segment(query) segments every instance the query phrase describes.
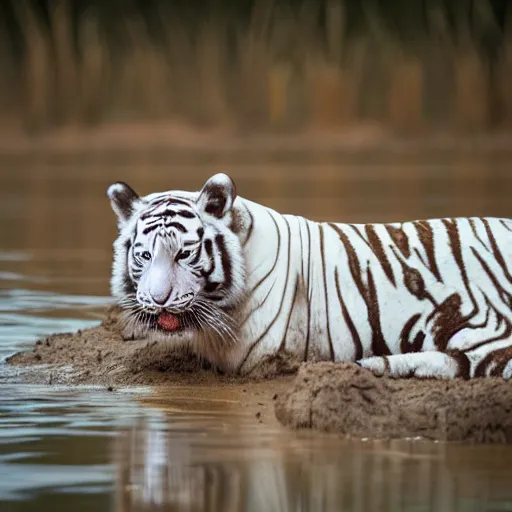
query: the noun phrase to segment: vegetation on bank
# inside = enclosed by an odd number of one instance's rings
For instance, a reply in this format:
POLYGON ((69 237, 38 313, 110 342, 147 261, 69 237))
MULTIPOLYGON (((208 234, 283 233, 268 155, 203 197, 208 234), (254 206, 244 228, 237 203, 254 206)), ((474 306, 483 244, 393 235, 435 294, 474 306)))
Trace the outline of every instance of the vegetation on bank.
POLYGON ((21 120, 22 127, 32 132, 57 126, 118 121, 170 121, 204 127, 226 127, 245 132, 270 131, 294 131, 306 128, 338 129, 362 122, 376 122, 402 131, 441 130, 481 131, 508 127, 512 118, 512 35, 509 27, 509 0, 321 0, 204 0, 193 2, 182 0, 131 0, 104 2, 97 0, 0 0, 0 123, 7 124, 21 120))

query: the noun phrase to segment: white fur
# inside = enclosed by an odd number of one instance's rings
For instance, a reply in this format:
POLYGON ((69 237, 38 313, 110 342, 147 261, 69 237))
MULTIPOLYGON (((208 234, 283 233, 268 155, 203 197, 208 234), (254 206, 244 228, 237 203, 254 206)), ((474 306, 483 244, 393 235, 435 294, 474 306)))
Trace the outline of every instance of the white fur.
MULTIPOLYGON (((391 353, 388 357, 389 372, 396 376, 408 374, 424 377, 454 378, 458 373, 458 365, 451 355, 438 353, 434 342, 437 316, 428 318, 436 310, 431 300, 420 299, 409 291, 404 282, 404 266, 419 273, 433 301, 439 305, 455 292, 461 297, 460 315, 473 314, 470 325, 451 338, 445 350, 462 350, 471 364, 471 378, 479 364, 491 350, 512 346, 512 339, 507 337, 497 346, 492 343, 473 349, 478 343, 506 333, 504 327, 512 322, 512 312, 505 296, 512 297, 512 283, 493 254, 492 245, 480 219, 455 219, 470 290, 466 288, 443 218, 422 222, 432 230, 439 280, 428 264, 428 255, 419 238, 418 225, 407 223, 389 225, 407 235, 410 254, 404 256, 384 225, 371 225, 381 244, 396 282, 392 283, 371 247, 363 225, 317 223, 297 216, 280 214, 257 203, 237 196, 226 219, 206 219, 205 222, 224 223, 226 238, 232 250, 237 286, 247 297, 235 313, 239 327, 237 343, 226 347, 212 359, 222 370, 248 373, 267 358, 280 352, 297 361, 310 360, 355 361, 359 351, 362 365, 378 373, 383 371, 384 359, 374 356, 372 349, 373 328, 370 321, 368 306, 352 274, 347 250, 340 237, 341 231, 357 255, 362 285, 371 289, 371 277, 376 290, 382 336, 391 353), (411 341, 419 332, 426 335, 421 352, 400 354, 400 337, 406 321, 415 315, 420 315, 410 332, 411 341), (231 213, 237 217, 242 228, 236 235, 227 229, 231 221, 231 213), (499 291, 478 258, 484 261, 501 286, 499 291), (354 330, 361 343, 360 350, 354 340, 354 330), (474 312, 471 293, 478 307, 474 312), (344 306, 339 301, 340 293, 344 306)), ((116 240, 111 290, 116 298, 121 296, 123 270, 126 259, 122 241, 134 231, 136 214, 121 227, 120 237, 116 240)), ((512 272, 512 221, 505 219, 486 219, 508 268, 512 272)), ((178 334, 173 341, 185 337, 188 344, 204 355, 200 347, 202 340, 188 334, 178 334)), ((172 195, 197 199, 198 193, 172 191, 172 195)), ((141 199, 139 206, 160 194, 152 194, 141 199)), ((512 372, 509 362, 504 373, 508 378, 512 372)))

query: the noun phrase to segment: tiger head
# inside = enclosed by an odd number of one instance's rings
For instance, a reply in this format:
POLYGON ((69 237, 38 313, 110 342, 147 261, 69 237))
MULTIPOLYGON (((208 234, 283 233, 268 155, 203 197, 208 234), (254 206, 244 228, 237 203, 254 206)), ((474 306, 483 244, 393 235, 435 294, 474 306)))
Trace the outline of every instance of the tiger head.
POLYGON ((207 334, 216 339, 235 339, 234 312, 244 299, 245 269, 241 243, 233 227, 234 207, 236 188, 230 177, 224 174, 216 174, 207 181, 200 192, 171 191, 139 197, 129 185, 119 182, 110 186, 106 192, 118 221, 119 235, 115 242, 111 284, 112 293, 121 308, 120 324, 125 338, 150 338, 158 340, 171 340, 181 338, 190 342, 197 333, 207 334))

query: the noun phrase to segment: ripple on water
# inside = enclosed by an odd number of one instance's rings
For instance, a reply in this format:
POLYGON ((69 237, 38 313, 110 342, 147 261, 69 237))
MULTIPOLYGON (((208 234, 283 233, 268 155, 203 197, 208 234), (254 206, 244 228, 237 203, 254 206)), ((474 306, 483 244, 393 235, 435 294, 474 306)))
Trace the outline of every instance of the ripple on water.
POLYGON ((53 333, 74 331, 97 325, 103 316, 106 306, 113 301, 108 297, 76 295, 27 289, 0 289, 0 362, 17 351, 27 348, 37 340, 53 333))
POLYGON ((131 399, 131 395, 149 392, 144 388, 135 388, 127 392, 108 393, 105 389, 93 386, 69 388, 58 386, 52 387, 28 385, 13 385, 3 384, 0 403, 0 502, 23 499, 34 499, 47 493, 78 493, 91 492, 102 495, 111 490, 115 480, 113 475, 114 469, 110 451, 111 440, 122 428, 127 428, 136 417, 151 416, 151 411, 144 411, 131 399))

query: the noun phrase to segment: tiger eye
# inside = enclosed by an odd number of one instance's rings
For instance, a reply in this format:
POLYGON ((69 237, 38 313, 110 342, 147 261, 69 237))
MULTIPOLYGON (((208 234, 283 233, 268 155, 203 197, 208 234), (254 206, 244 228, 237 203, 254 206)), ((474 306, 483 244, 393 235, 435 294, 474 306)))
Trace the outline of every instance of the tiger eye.
POLYGON ((176 257, 176 261, 182 260, 187 258, 191 255, 191 251, 187 250, 186 251, 182 251, 178 253, 176 257))

